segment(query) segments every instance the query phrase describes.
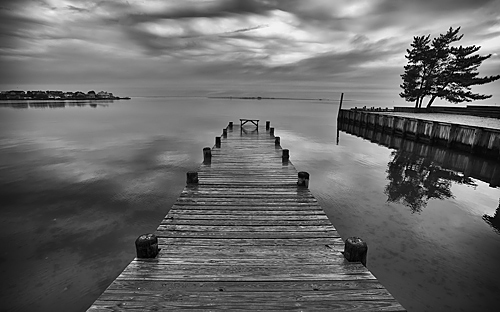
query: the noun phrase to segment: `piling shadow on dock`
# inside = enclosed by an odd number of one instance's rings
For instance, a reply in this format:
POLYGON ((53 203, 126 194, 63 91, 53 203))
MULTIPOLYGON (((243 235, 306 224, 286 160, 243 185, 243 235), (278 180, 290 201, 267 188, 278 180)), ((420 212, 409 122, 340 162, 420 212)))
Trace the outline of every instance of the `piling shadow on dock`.
POLYGON ((129 310, 143 311, 174 310, 310 310, 333 311, 406 311, 365 267, 367 247, 364 242, 356 238, 349 238, 344 242, 308 188, 309 174, 296 171, 289 159, 289 150, 281 148, 280 138, 274 135, 274 130, 267 121, 265 128, 249 124, 242 128, 231 123, 216 140, 214 147, 203 149, 204 160, 200 168, 187 174, 187 185, 154 234, 140 237, 137 245, 139 254, 87 311, 106 311, 129 310))

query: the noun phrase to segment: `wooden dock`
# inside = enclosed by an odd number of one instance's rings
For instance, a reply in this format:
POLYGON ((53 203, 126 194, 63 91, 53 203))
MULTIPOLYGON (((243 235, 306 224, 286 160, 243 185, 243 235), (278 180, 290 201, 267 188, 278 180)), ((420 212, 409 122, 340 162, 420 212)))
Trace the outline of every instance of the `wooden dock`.
POLYGON ((230 123, 213 148, 204 149, 204 162, 196 173, 189 173, 187 186, 155 232, 161 250, 156 258, 151 259, 135 258, 87 311, 229 310, 354 311, 406 311, 365 267, 361 262, 348 262, 342 253, 344 242, 307 187, 309 177, 302 175, 298 186, 298 173, 288 158, 288 150, 283 150, 268 123, 260 128, 247 124, 244 128, 230 123))
POLYGON ((466 125, 399 116, 381 111, 375 111, 352 109, 348 110, 340 108, 338 118, 338 123, 350 123, 387 132, 420 142, 444 146, 450 148, 478 154, 494 159, 500 159, 500 129, 470 126, 466 125))

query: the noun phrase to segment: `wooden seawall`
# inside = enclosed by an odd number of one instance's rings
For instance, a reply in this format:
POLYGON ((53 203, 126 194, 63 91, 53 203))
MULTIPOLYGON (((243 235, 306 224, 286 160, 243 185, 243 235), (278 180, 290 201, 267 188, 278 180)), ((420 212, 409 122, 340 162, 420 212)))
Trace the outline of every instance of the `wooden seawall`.
POLYGON ((288 150, 281 148, 279 137, 274 137, 274 129, 267 123, 265 128, 247 125, 243 128, 230 124, 221 137, 216 137, 216 147, 204 149, 204 162, 197 172, 188 173, 188 184, 155 232, 161 252, 153 259, 135 258, 87 311, 229 310, 354 311, 406 311, 377 280, 360 261, 366 261, 366 252, 354 263, 345 259, 357 256, 350 247, 361 246, 357 239, 348 239, 349 244, 345 244, 307 187, 308 174, 298 173, 288 158, 288 150), (346 257, 341 253, 346 246, 346 257))
POLYGON ((389 132, 410 139, 431 144, 441 145, 447 147, 481 154, 496 159, 500 159, 500 130, 488 128, 474 127, 465 125, 426 120, 424 119, 403 117, 376 111, 350 110, 340 109, 338 117, 338 122, 347 123, 353 123, 370 128, 379 129, 384 132, 389 132))
POLYGON ((420 157, 429 159, 435 164, 445 169, 463 173, 467 177, 471 177, 489 183, 490 187, 496 187, 500 186, 500 164, 497 160, 480 157, 469 153, 448 149, 444 147, 414 141, 414 140, 403 138, 381 130, 352 123, 338 123, 339 130, 361 137, 377 144, 381 145, 420 157))

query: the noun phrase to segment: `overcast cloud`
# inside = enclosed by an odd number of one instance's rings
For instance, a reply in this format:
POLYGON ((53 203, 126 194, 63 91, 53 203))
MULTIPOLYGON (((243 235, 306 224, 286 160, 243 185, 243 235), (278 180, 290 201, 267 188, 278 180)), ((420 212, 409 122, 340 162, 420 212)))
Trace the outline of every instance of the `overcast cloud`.
MULTIPOLYGON (((270 82, 294 85, 314 82, 333 91, 338 88, 363 89, 387 89, 397 97, 405 52, 414 36, 429 34, 435 36, 451 27, 462 27, 464 45, 474 44, 482 46, 481 54, 494 54, 480 69, 482 75, 500 74, 500 0, 426 0, 410 1, 388 0, 163 0, 0 0, 0 41, 1 89, 12 88, 26 89, 33 88, 69 89, 64 86, 79 85, 84 91, 99 86, 110 89, 131 90, 140 94, 140 86, 149 86, 148 92, 162 93, 160 89, 153 91, 155 86, 189 84, 193 89, 204 82, 220 84, 270 82)), ((498 81, 474 90, 495 95, 490 103, 498 103, 500 85, 498 81)))

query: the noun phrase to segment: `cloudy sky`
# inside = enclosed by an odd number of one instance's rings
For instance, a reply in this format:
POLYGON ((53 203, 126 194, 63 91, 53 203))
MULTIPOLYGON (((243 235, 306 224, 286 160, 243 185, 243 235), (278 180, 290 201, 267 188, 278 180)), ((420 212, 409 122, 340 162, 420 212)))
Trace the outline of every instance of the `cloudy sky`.
MULTIPOLYGON (((500 74, 500 0, 243 0, 0 0, 0 89, 107 90, 120 95, 179 95, 185 92, 201 95, 232 94, 236 95, 262 91, 290 92, 294 95, 318 93, 323 97, 337 98, 338 92, 345 92, 355 98, 381 97, 390 100, 402 101, 398 98, 401 69, 406 62, 404 56, 413 36, 429 34, 436 36, 451 27, 462 26, 462 45, 481 45, 480 53, 494 55, 479 68, 482 75, 500 74)), ((485 86, 477 87, 475 91, 493 94, 493 98, 482 102, 490 104, 500 103, 500 80, 485 86)))

